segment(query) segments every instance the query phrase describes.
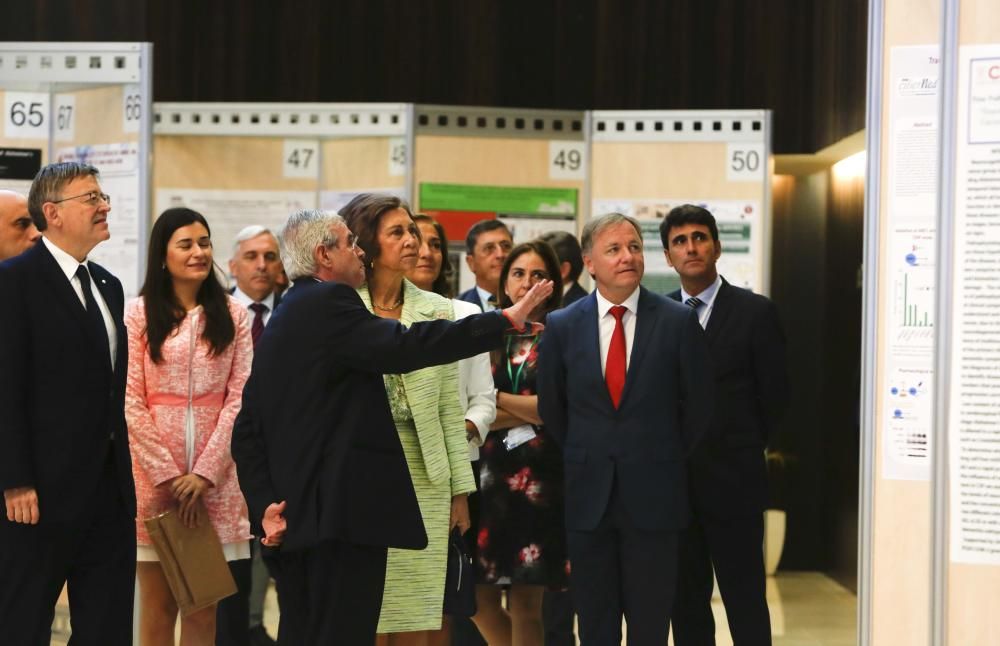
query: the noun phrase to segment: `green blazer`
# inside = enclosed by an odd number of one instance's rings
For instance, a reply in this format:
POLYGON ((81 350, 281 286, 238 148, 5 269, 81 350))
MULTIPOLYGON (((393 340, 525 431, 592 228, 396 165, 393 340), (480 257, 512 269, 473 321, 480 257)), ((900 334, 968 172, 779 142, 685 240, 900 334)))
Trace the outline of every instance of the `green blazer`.
MULTIPOLYGON (((436 484, 451 483, 452 495, 475 492, 475 485, 469 459, 464 416, 458 397, 458 363, 425 368, 404 374, 402 379, 407 399, 413 418, 426 471, 431 482, 436 484)), ((403 285, 404 302, 400 322, 407 327, 418 321, 438 319, 455 319, 451 300, 420 289, 404 278, 403 285)), ((358 293, 368 309, 374 312, 367 286, 358 288, 358 293)))

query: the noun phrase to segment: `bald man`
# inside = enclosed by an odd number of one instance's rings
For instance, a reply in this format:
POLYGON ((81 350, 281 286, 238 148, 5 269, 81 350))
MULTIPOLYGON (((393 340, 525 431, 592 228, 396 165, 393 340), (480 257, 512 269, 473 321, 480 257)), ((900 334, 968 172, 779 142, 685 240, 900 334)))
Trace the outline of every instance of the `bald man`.
POLYGON ((0 190, 0 261, 19 255, 35 244, 40 239, 40 234, 32 221, 27 209, 27 198, 13 191, 7 190, 0 190))

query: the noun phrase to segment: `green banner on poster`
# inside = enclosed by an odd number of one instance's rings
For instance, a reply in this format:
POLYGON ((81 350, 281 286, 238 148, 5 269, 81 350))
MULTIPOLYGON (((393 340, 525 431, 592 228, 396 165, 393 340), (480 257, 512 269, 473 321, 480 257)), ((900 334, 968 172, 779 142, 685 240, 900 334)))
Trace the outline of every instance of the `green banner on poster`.
POLYGON ((420 205, 422 209, 433 210, 489 212, 524 215, 553 216, 575 216, 577 209, 577 189, 513 187, 433 183, 421 183, 420 188, 420 205))

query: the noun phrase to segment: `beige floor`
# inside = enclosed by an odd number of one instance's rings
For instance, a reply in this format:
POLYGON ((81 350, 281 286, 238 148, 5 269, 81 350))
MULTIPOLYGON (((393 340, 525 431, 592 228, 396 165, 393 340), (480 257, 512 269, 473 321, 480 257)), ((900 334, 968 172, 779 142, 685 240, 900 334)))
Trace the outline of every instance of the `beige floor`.
MULTIPOLYGON (((856 642, 856 597, 851 593, 824 575, 817 573, 783 573, 768 581, 768 600, 771 612, 774 646, 854 646, 856 642)), ((717 646, 733 646, 721 601, 716 600, 713 604, 717 627, 717 646)), ((67 643, 69 625, 64 605, 57 612, 52 644, 62 646, 67 643)), ((278 613, 273 587, 267 597, 265 609, 265 624, 271 634, 276 635, 278 613)))

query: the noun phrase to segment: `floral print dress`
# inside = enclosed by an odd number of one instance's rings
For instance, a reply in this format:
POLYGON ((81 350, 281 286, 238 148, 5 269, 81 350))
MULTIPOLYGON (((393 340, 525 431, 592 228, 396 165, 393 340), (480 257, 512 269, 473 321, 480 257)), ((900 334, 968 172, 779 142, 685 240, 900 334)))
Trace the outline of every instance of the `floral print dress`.
MULTIPOLYGON (((559 590, 567 585, 568 565, 563 514, 563 474, 561 453, 557 444, 540 426, 531 426, 536 434, 534 438, 509 449, 505 440, 512 429, 490 432, 482 448, 480 463, 481 508, 477 538, 477 579, 478 583, 543 585, 559 590)), ((508 335, 503 350, 494 354, 493 368, 495 385, 501 392, 525 395, 535 395, 536 364, 539 336, 508 335)))

